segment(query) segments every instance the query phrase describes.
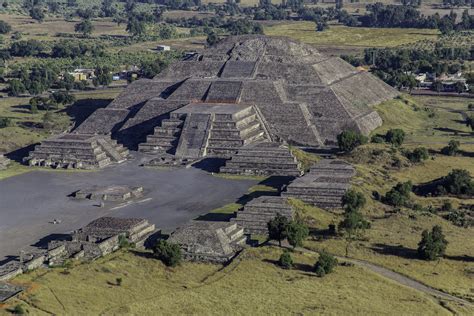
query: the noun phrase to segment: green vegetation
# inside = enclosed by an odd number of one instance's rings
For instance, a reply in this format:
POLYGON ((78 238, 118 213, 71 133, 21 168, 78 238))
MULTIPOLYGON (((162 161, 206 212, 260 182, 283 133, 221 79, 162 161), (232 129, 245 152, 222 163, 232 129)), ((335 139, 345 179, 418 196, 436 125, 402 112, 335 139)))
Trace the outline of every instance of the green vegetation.
POLYGON ((435 195, 444 195, 449 194, 459 196, 474 196, 474 181, 471 177, 469 171, 462 169, 454 169, 446 176, 441 179, 439 184, 436 188, 435 195))
POLYGON ((287 228, 289 224, 290 221, 285 217, 279 214, 277 214, 277 216, 268 222, 267 227, 268 225, 269 239, 271 240, 275 240, 279 242, 279 246, 281 247, 282 245, 282 241, 287 238, 287 228))
POLYGON ((448 144, 448 146, 444 147, 441 149, 441 153, 448 156, 454 156, 459 153, 460 142, 456 140, 450 140, 448 144))
POLYGON ((290 252, 288 250, 284 250, 284 251, 281 255, 278 261, 278 264, 284 269, 291 269, 293 266, 293 259, 290 252))
POLYGON ((385 138, 385 140, 389 143, 396 147, 400 147, 403 143, 405 138, 405 133, 403 129, 391 129, 386 133, 385 138))
POLYGON ((410 194, 412 191, 413 186, 411 182, 412 181, 408 181, 404 183, 398 183, 382 198, 383 202, 389 205, 396 206, 396 207, 403 206, 410 206, 410 194))
POLYGON ((181 263, 182 257, 181 249, 179 245, 167 242, 166 240, 159 240, 153 249, 154 255, 166 265, 171 267, 175 267, 181 263))
POLYGON ((337 136, 338 145, 340 150, 346 152, 350 152, 352 151, 359 146, 364 144, 368 142, 368 138, 365 136, 357 132, 351 130, 343 131, 343 132, 337 136))
POLYGON ((338 263, 337 259, 333 256, 325 251, 321 251, 318 261, 316 263, 314 268, 315 272, 318 276, 319 277, 323 277, 328 274, 332 272, 337 265, 338 263))
POLYGON ((445 254, 448 242, 445 237, 440 226, 434 226, 430 233, 428 230, 424 230, 422 234, 422 238, 418 246, 418 253, 420 257, 426 260, 435 260, 445 254))

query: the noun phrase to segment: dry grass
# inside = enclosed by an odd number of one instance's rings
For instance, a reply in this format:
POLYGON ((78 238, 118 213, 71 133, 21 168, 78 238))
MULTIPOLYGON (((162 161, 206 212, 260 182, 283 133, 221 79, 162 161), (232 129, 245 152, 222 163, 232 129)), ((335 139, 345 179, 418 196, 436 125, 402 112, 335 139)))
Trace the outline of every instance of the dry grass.
POLYGON ((265 34, 273 36, 286 36, 310 44, 326 46, 343 46, 366 47, 392 47, 416 42, 425 39, 436 39, 439 33, 437 30, 414 29, 376 28, 353 28, 342 26, 331 26, 328 31, 320 32, 316 32, 314 22, 294 22, 288 23, 284 23, 271 26, 265 28, 265 34))
MULTIPOLYGON (((83 315, 112 314, 153 314, 159 311, 163 315, 189 314, 198 315, 246 314, 258 315, 273 314, 345 314, 358 315, 377 314, 392 315, 409 314, 438 315, 450 314, 433 300, 416 291, 400 286, 359 267, 338 267, 334 273, 323 278, 317 278, 310 270, 317 258, 311 255, 293 254, 298 269, 282 270, 273 263, 282 252, 278 249, 266 247, 246 250, 241 257, 225 268, 208 264, 186 263, 170 270, 156 260, 129 253, 117 253, 92 263, 75 267, 64 274, 63 269, 41 270, 16 278, 15 282, 28 285, 32 288, 20 297, 29 304, 28 309, 35 313, 40 309, 55 314, 79 314, 83 315), (118 277, 124 279, 121 286, 113 285, 118 277)), ((11 305, 17 304, 18 300, 11 300, 11 305)))

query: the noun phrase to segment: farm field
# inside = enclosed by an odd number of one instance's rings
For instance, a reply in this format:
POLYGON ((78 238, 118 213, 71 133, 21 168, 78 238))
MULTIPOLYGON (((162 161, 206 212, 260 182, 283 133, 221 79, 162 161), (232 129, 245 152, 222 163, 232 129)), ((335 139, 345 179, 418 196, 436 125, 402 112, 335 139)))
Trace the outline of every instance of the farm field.
POLYGON ((315 45, 332 46, 369 47, 393 47, 401 45, 413 43, 425 39, 436 39, 439 34, 437 30, 419 29, 401 29, 361 28, 354 28, 342 26, 332 26, 327 30, 323 32, 315 32, 315 23, 311 22, 292 22, 273 25, 265 28, 265 34, 272 36, 286 36, 306 43, 315 45))

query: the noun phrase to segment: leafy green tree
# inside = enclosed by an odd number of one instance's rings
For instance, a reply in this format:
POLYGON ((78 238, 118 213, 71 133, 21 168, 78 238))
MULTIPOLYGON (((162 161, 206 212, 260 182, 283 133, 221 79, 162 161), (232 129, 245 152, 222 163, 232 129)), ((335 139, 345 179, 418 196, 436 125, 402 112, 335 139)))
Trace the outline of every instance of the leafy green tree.
POLYGON ((173 267, 177 266, 182 260, 182 252, 180 246, 177 244, 170 243, 165 240, 159 240, 153 249, 154 255, 166 265, 173 267))
POLYGON ((211 31, 208 35, 206 39, 206 41, 208 46, 212 46, 216 44, 219 40, 218 34, 213 31, 211 31))
POLYGON ((291 269, 293 265, 293 260, 291 255, 289 251, 287 250, 285 250, 281 255, 279 259, 278 263, 282 268, 287 269, 291 269))
POLYGON ((133 16, 129 18, 126 29, 133 37, 139 37, 145 34, 146 32, 146 26, 145 21, 140 20, 134 16, 133 16))
POLYGON ((277 240, 279 243, 280 248, 281 246, 281 241, 287 238, 287 228, 289 224, 289 220, 285 217, 279 214, 277 214, 277 216, 270 220, 267 224, 268 231, 270 240, 277 240))
POLYGON ((454 156, 459 153, 460 142, 456 140, 450 140, 448 144, 448 146, 442 148, 441 151, 442 154, 450 156, 454 156))
POLYGON ((110 69, 107 67, 99 67, 95 69, 95 78, 93 78, 93 84, 96 86, 108 86, 112 81, 112 75, 110 69))
POLYGON ((8 89, 10 97, 11 96, 18 96, 26 92, 26 89, 24 85, 20 80, 16 79, 13 79, 9 81, 9 85, 8 89))
POLYGON ((58 80, 57 84, 60 89, 65 89, 68 91, 74 88, 75 80, 74 76, 70 74, 66 73, 63 76, 62 80, 58 80))
POLYGON ((466 118, 466 126, 470 127, 473 132, 474 130, 474 115, 472 114, 466 118))
POLYGON ((419 163, 429 158, 428 150, 424 147, 419 147, 415 149, 414 148, 413 152, 408 151, 405 155, 411 161, 415 163, 419 163))
POLYGON ((405 134, 404 130, 400 129, 389 129, 391 130, 387 131, 385 138, 387 142, 388 142, 397 147, 400 147, 403 143, 405 138, 405 134))
POLYGON ((13 126, 14 123, 13 122, 10 118, 6 117, 0 117, 0 128, 4 128, 13 126))
POLYGON ((45 48, 45 46, 40 42, 36 40, 25 40, 23 41, 19 41, 12 43, 9 50, 11 55, 14 56, 23 57, 36 56, 44 52, 45 48))
POLYGON ((164 23, 160 24, 159 23, 158 32, 158 36, 162 39, 171 39, 177 37, 177 32, 176 27, 175 27, 172 25, 164 23))
POLYGON ((286 233, 288 242, 293 248, 300 247, 303 245, 303 241, 308 237, 309 233, 309 231, 306 225, 296 220, 291 220, 293 221, 290 221, 286 228, 287 232, 286 233))
POLYGON ((67 92, 63 91, 55 91, 57 92, 53 92, 50 97, 55 103, 60 104, 67 105, 65 104, 70 104, 74 103, 76 99, 75 96, 67 92))
POLYGON ((437 225, 432 228, 431 232, 425 229, 422 233, 422 238, 418 245, 418 254, 422 259, 431 261, 443 256, 445 253, 448 243, 444 235, 440 226, 437 225))
POLYGON ((81 33, 85 36, 90 36, 92 33, 94 29, 94 27, 89 19, 86 19, 81 22, 75 25, 75 32, 80 33, 81 33))
POLYGON ((32 19, 36 20, 41 23, 42 22, 44 21, 45 15, 42 8, 39 6, 35 6, 30 9, 29 14, 32 19))
POLYGON ((2 21, 0 19, 0 34, 6 34, 10 32, 11 32, 12 28, 11 28, 10 24, 6 23, 8 22, 2 21))
POLYGON ((341 150, 345 152, 350 152, 359 146, 367 143, 369 139, 365 136, 361 134, 354 131, 348 130, 343 132, 337 136, 338 145, 341 150))
POLYGON ((441 179, 441 186, 444 192, 436 192, 440 195, 445 192, 446 193, 456 195, 474 195, 474 182, 468 170, 462 169, 454 169, 446 176, 441 179))
POLYGON ((116 8, 113 6, 114 2, 114 0, 103 0, 101 4, 101 9, 100 7, 102 17, 113 17, 117 12, 116 8))
POLYGON ((366 204, 366 200, 365 196, 361 193, 351 189, 346 192, 342 199, 343 206, 344 204, 346 208, 347 209, 354 210, 358 210, 362 209, 365 205, 366 204))
POLYGON ((383 198, 383 202, 389 205, 396 206, 409 206, 410 200, 410 194, 412 190, 413 186, 410 180, 409 182, 402 183, 398 183, 388 192, 386 194, 383 198))
POLYGON ((336 258, 330 254, 325 251, 322 251, 319 256, 318 260, 315 265, 314 268, 315 273, 320 277, 324 277, 327 274, 331 273, 338 264, 338 262, 336 258))
POLYGON ((349 249, 352 242, 366 229, 370 228, 370 223, 366 221, 360 211, 365 206, 366 200, 364 196, 360 193, 350 190, 344 196, 342 200, 343 204, 345 207, 344 218, 339 224, 339 229, 344 232, 347 241, 346 246, 346 256, 348 255, 349 249))

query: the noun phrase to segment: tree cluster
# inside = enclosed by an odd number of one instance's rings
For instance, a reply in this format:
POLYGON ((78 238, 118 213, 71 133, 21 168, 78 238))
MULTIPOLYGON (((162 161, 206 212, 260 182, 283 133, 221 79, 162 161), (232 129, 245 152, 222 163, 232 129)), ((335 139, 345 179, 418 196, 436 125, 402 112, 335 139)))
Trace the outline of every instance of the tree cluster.
POLYGON ((346 130, 337 136, 338 146, 342 152, 350 152, 359 146, 367 143, 369 139, 365 136, 357 132, 350 130, 346 130))
POLYGON ((422 233, 422 238, 418 245, 418 254, 422 259, 431 261, 443 256, 445 253, 448 243, 444 235, 440 226, 437 225, 432 228, 431 232, 425 229, 422 233))
POLYGON ((386 194, 381 200, 385 203, 397 207, 404 206, 409 207, 411 204, 410 194, 413 188, 411 181, 402 183, 398 183, 389 191, 386 194))
POLYGON ((301 222, 297 220, 289 220, 285 217, 277 213, 277 216, 270 220, 267 224, 269 235, 269 239, 278 241, 281 248, 281 242, 287 238, 289 244, 293 246, 294 248, 302 246, 303 241, 308 237, 309 231, 307 227, 301 222))
POLYGON ((171 243, 165 240, 159 240, 153 248, 153 252, 156 258, 163 262, 166 266, 174 267, 178 265, 182 260, 182 252, 180 246, 176 244, 171 243))

